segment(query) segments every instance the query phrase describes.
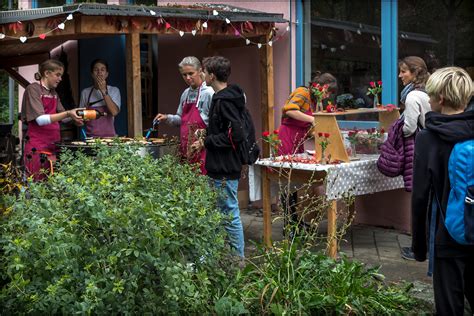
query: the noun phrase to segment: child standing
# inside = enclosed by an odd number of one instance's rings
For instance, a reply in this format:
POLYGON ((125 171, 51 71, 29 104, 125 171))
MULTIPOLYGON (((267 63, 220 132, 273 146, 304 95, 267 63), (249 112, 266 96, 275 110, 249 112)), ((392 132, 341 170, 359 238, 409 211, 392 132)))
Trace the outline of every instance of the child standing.
POLYGON ((56 147, 55 142, 60 141, 60 128, 59 121, 69 119, 73 119, 77 125, 82 125, 82 118, 76 114, 76 109, 65 111, 55 90, 62 79, 64 68, 63 64, 57 60, 50 59, 39 65, 39 72, 34 75, 40 83, 32 83, 26 88, 23 97, 21 115, 22 121, 28 124, 27 132, 25 137, 24 154, 24 162, 27 176, 32 175, 35 180, 40 180, 45 176, 40 173, 40 169, 47 169, 50 167, 42 157, 46 155, 48 160, 55 160, 56 147))
MULTIPOLYGON (((474 139, 474 111, 463 112, 473 92, 473 83, 467 72, 457 67, 447 67, 438 70, 429 77, 426 86, 432 111, 427 113, 425 122, 426 128, 420 131, 416 139, 412 201, 412 247, 416 261, 425 261, 428 248, 427 238, 428 234, 427 228, 433 211, 437 215, 430 231, 433 233, 434 245, 430 250, 430 259, 433 259, 433 283, 437 315, 464 315, 464 295, 473 309, 474 305, 474 245, 462 245, 455 241, 445 226, 446 210, 451 187, 448 170, 448 164, 451 152, 456 143, 474 139)), ((466 160, 474 165, 474 152, 472 158, 466 160)))

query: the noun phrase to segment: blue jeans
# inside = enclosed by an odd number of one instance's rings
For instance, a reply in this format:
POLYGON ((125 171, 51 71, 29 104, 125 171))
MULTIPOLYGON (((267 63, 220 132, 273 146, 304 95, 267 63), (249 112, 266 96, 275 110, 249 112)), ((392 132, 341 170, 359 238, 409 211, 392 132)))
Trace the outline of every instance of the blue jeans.
POLYGON ((225 180, 211 179, 214 186, 218 191, 218 197, 217 204, 222 214, 226 217, 225 219, 224 226, 229 238, 231 247, 239 256, 244 257, 244 240, 243 229, 241 221, 237 195, 238 187, 238 180, 225 180))

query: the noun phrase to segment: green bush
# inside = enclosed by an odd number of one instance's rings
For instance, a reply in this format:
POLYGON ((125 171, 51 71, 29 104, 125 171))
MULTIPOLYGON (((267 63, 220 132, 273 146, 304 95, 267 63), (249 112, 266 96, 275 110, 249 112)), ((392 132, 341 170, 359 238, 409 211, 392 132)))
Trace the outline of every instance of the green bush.
POLYGON ((315 252, 310 249, 311 242, 307 244, 298 238, 290 242, 285 241, 270 250, 260 249, 260 254, 234 279, 234 283, 230 285, 220 302, 224 301, 228 311, 239 303, 252 314, 293 315, 396 315, 412 313, 419 302, 412 297, 409 291, 413 285, 409 284, 404 286, 384 284, 383 275, 379 274, 377 268, 367 268, 362 263, 344 258, 337 260, 332 259, 320 253, 315 252))
POLYGON ((206 313, 213 309, 214 298, 220 295, 221 287, 226 285, 228 266, 220 215, 215 206, 216 195, 210 188, 206 178, 198 175, 188 166, 179 165, 171 156, 158 160, 136 155, 136 147, 111 148, 102 147, 94 158, 68 153, 62 155, 59 169, 45 183, 31 183, 27 192, 22 193, 14 203, 13 210, 1 223, 1 248, 0 271, 3 283, 0 295, 0 309, 6 313, 61 314, 85 313, 100 314, 131 314, 206 313))

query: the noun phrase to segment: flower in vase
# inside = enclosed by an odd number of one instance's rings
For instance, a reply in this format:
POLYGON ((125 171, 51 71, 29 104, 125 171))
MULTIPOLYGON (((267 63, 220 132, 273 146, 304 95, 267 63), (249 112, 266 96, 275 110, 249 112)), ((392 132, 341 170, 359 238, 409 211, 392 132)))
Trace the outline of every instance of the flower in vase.
POLYGON ((318 135, 321 139, 319 143, 319 144, 321 147, 321 161, 324 165, 326 162, 325 151, 330 143, 329 139, 330 135, 329 133, 323 133, 319 132, 318 135))
POLYGON ((376 82, 372 81, 369 83, 370 87, 368 89, 367 95, 371 95, 375 96, 382 92, 382 80, 381 82, 380 80, 376 82))
POLYGON ((271 157, 276 157, 278 152, 278 148, 281 143, 281 141, 278 136, 279 132, 279 130, 274 130, 272 134, 268 131, 264 131, 262 134, 262 139, 269 144, 270 147, 271 157))
MULTIPOLYGON (((317 104, 321 104, 323 99, 327 98, 330 94, 328 90, 329 89, 329 85, 327 84, 321 85, 317 83, 312 83, 310 87, 309 87, 311 95, 312 100, 317 104)), ((318 111, 323 109, 315 109, 318 110, 318 111)))

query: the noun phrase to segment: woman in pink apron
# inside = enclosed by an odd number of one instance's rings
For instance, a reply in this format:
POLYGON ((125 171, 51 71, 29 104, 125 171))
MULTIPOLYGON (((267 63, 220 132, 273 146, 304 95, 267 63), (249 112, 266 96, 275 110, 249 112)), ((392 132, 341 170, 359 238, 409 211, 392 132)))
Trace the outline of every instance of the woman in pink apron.
POLYGON ((199 164, 200 169, 202 174, 206 175, 205 164, 205 150, 203 149, 197 152, 191 149, 191 145, 202 135, 206 128, 208 123, 209 110, 214 92, 212 88, 207 86, 204 81, 201 64, 197 57, 190 56, 184 58, 179 65, 180 72, 184 80, 189 86, 181 96, 180 102, 176 115, 158 113, 155 119, 160 121, 164 121, 171 125, 180 126, 180 146, 179 148, 180 154, 184 161, 199 164))
POLYGON ((91 63, 91 74, 94 83, 93 86, 86 88, 82 91, 80 101, 80 106, 89 109, 94 109, 107 114, 104 116, 100 116, 99 118, 85 122, 85 128, 86 136, 91 137, 112 137, 116 136, 114 124, 114 117, 119 114, 121 105, 121 99, 120 90, 116 87, 108 85, 106 81, 109 75, 108 68, 109 70, 108 64, 105 60, 97 59, 91 63))
POLYGON ((52 172, 51 168, 52 164, 56 157, 56 149, 55 142, 60 141, 60 130, 59 121, 70 118, 74 120, 78 125, 82 125, 82 120, 76 113, 77 109, 66 111, 63 107, 55 90, 54 90, 61 81, 64 67, 62 63, 56 60, 48 60, 39 65, 39 73, 35 74, 35 79, 39 80, 39 83, 32 83, 26 88, 23 96, 21 116, 23 122, 28 124, 23 152, 25 169, 27 177, 32 176, 34 180, 40 180, 44 178, 46 174, 52 172), (41 172, 43 168, 46 172, 41 172))
MULTIPOLYGON (((311 136, 310 129, 315 123, 313 115, 313 110, 316 106, 316 98, 311 95, 309 87, 302 86, 295 89, 288 98, 282 110, 282 119, 278 134, 281 141, 278 153, 280 155, 290 155, 299 154, 304 152, 304 141, 311 136)), ((289 234, 290 240, 293 236, 295 227, 298 220, 296 211, 297 197, 297 191, 288 195, 288 191, 281 194, 281 202, 286 213, 285 234, 289 234)), ((309 85, 310 86, 314 83, 322 85, 328 84, 328 91, 335 92, 337 88, 337 81, 335 77, 328 73, 321 74, 319 72, 309 85)))

